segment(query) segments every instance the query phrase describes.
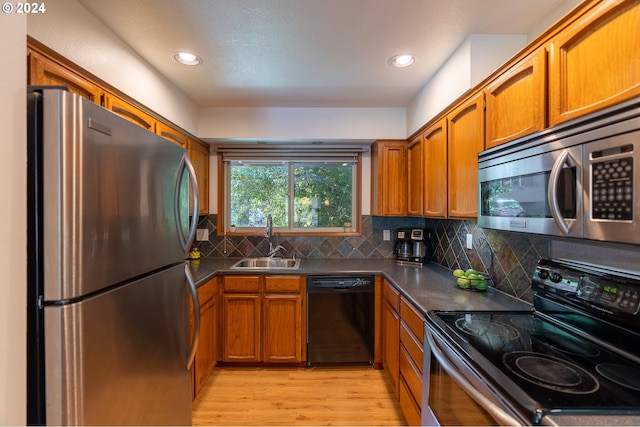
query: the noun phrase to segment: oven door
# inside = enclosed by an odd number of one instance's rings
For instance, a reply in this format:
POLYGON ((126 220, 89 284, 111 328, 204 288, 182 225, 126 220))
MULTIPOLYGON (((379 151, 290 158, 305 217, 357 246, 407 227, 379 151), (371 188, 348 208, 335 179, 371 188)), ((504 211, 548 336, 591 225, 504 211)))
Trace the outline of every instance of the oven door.
POLYGON ((442 332, 427 321, 425 325, 425 340, 424 367, 423 371, 428 376, 423 380, 429 383, 426 389, 428 407, 422 411, 422 425, 481 425, 485 426, 506 425, 529 425, 528 417, 519 414, 505 398, 484 378, 480 372, 468 363, 467 357, 450 345, 442 332))
POLYGON ((485 228, 540 234, 573 237, 582 237, 582 145, 540 153, 538 150, 526 150, 510 155, 503 156, 499 161, 487 164, 481 162, 478 175, 479 189, 479 207, 478 226, 485 228))

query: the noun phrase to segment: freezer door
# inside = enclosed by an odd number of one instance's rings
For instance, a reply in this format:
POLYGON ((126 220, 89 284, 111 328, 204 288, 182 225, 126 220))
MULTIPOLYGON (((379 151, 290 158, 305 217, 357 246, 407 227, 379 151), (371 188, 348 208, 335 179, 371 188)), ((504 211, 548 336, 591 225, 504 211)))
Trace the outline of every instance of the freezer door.
POLYGON ((185 265, 180 264, 140 280, 74 304, 45 307, 46 421, 49 425, 191 425, 191 376, 187 367, 189 348, 189 293, 185 278, 185 265))
MULTIPOLYGON (((195 231, 196 220, 189 227, 189 177, 195 178, 186 150, 146 130, 87 100, 65 91, 45 90, 43 94, 43 199, 44 301, 66 300, 82 296, 185 259, 195 231)), ((193 180, 192 191, 197 191, 197 185, 193 180)))

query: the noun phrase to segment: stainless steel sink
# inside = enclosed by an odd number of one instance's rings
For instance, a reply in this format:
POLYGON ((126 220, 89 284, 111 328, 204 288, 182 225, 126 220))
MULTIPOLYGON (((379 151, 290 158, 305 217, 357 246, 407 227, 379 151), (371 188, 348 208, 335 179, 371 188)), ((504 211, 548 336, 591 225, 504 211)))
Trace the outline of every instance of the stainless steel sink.
POLYGON ((246 258, 239 261, 232 266, 231 269, 298 269, 300 264, 300 259, 286 258, 279 258, 262 257, 258 258, 246 258))

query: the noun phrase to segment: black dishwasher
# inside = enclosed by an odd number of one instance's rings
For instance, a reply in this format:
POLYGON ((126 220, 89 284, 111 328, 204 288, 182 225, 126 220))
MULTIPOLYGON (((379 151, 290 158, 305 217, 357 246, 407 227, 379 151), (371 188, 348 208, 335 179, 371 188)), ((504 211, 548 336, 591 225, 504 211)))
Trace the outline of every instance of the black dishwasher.
POLYGON ((307 362, 309 366, 317 364, 372 364, 374 344, 374 276, 346 275, 335 276, 329 275, 308 275, 307 280, 307 362))

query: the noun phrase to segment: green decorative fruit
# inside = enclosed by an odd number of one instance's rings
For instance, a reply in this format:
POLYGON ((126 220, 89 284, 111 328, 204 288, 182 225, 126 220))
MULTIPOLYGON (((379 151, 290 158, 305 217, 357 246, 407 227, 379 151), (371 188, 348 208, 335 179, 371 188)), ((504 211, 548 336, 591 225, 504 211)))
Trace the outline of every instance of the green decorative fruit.
POLYGON ((470 268, 466 270, 465 275, 468 276, 471 274, 476 274, 477 276, 478 272, 477 271, 471 268, 470 268))
POLYGON ((483 291, 487 289, 488 285, 488 284, 487 280, 483 278, 484 279, 477 279, 471 280, 471 284, 476 290, 483 291))
POLYGON ((464 271, 460 269, 457 269, 453 271, 453 276, 456 277, 463 277, 465 276, 465 272, 464 271))
POLYGON ((465 275, 467 276, 466 277, 473 280, 474 279, 478 279, 483 277, 476 273, 469 273, 465 275))
POLYGON ((458 287, 465 289, 469 288, 470 284, 470 280, 466 278, 462 277, 460 277, 457 279, 457 283, 458 287))

